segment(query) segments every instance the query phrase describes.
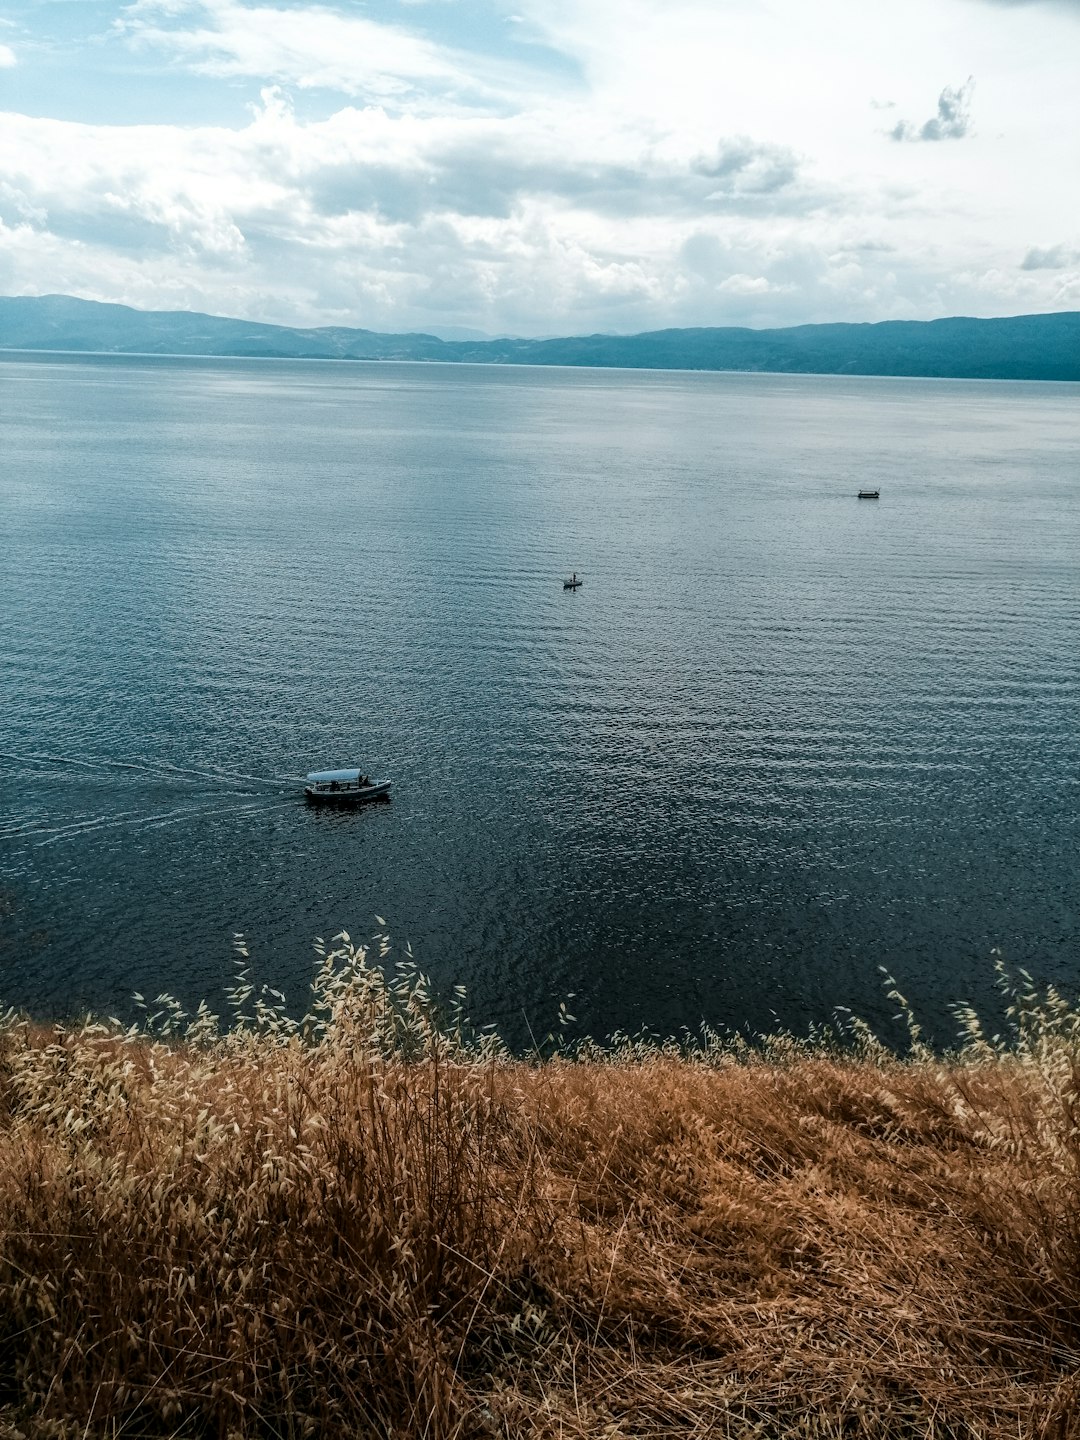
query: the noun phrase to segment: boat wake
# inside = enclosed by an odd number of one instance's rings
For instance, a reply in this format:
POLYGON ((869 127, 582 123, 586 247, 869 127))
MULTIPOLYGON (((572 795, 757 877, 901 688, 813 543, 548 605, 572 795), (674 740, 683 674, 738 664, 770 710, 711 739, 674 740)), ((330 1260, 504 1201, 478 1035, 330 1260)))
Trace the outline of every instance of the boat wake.
POLYGON ((37 812, 10 816, 0 823, 0 842, 25 842, 38 849, 99 832, 114 831, 139 832, 222 815, 245 816, 282 810, 296 806, 295 777, 176 766, 139 757, 119 759, 97 756, 76 756, 34 751, 2 751, 0 761, 23 766, 52 766, 51 780, 74 780, 73 771, 83 774, 123 771, 143 776, 150 781, 177 785, 174 808, 147 810, 163 797, 159 791, 144 808, 132 808, 131 787, 124 787, 125 808, 99 813, 78 815, 79 806, 63 806, 69 815, 56 815, 56 807, 33 806, 37 812))
POLYGON ((63 766, 74 766, 88 770, 127 770, 161 779, 185 778, 214 782, 225 780, 244 781, 260 785, 294 784, 303 777, 296 775, 283 775, 273 774, 255 775, 243 772, 176 766, 167 762, 150 760, 141 757, 119 760, 104 757, 72 756, 32 752, 0 752, 0 759, 33 764, 49 764, 63 766))
POLYGON ((94 832, 117 829, 133 832, 161 829, 187 820, 198 821, 220 815, 242 816, 267 814, 296 807, 295 798, 276 802, 213 807, 201 806, 188 806, 172 811, 141 815, 137 812, 125 812, 109 816, 93 817, 49 831, 41 828, 27 827, 23 831, 10 833, 9 838, 27 838, 33 835, 43 835, 47 838, 38 840, 33 848, 42 848, 64 841, 77 839, 94 832))

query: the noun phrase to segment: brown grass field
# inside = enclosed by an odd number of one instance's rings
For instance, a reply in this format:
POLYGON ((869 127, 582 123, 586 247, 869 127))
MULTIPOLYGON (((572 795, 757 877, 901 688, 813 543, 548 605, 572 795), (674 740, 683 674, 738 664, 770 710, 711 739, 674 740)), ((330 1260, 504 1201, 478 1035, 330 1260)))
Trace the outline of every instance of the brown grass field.
POLYGON ((169 1000, 138 1029, 96 1024, 48 1028, 8 1016, 0 1040, 0 1436, 449 1437, 1017 1437, 1058 1440, 1080 1434, 1080 1018, 1055 995, 1013 994, 1006 1038, 987 1038, 969 1013, 955 1054, 938 1058, 918 1044, 896 1058, 856 1026, 845 1042, 772 1040, 750 1049, 706 1035, 692 1048, 628 1043, 532 1061, 511 1058, 491 1039, 464 1039, 455 1016, 441 1022, 414 969, 384 975, 385 939, 370 956, 341 937, 318 976, 310 1014, 299 1024, 240 976, 225 1030, 204 1009, 190 1020, 169 1000))

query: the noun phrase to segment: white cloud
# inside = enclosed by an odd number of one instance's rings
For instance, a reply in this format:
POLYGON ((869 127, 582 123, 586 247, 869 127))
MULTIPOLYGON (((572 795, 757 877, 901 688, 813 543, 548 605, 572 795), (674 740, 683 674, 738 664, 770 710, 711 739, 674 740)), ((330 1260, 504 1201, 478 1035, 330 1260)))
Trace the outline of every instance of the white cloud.
POLYGON ((1025 255, 1020 268, 1025 271, 1042 270, 1059 270, 1068 268, 1080 262, 1080 248, 1059 244, 1049 248, 1031 247, 1025 255))
POLYGON ((740 273, 729 276, 720 283, 717 288, 720 293, 742 296, 758 296, 774 293, 785 293, 794 287, 775 284, 763 276, 752 276, 740 273))
POLYGON ((9 45, 0 44, 0 69, 14 67, 17 63, 17 58, 15 53, 9 45))
POLYGON ((436 95, 489 103, 507 94, 521 77, 445 45, 439 45, 404 27, 377 22, 363 15, 326 6, 300 3, 285 7, 243 3, 239 0, 139 0, 126 8, 114 29, 131 45, 165 54, 203 76, 224 79, 251 77, 306 89, 321 88, 394 105, 430 105, 436 95))
MULTIPOLYGON (((301 121, 279 90, 270 89, 244 128, 96 127, 10 116, 0 135, 0 212, 11 228, 0 237, 15 288, 66 289, 146 305, 196 294, 195 307, 295 323, 323 321, 399 330, 440 323, 522 333, 658 327, 669 323, 765 323, 935 312, 954 256, 918 238, 923 221, 893 196, 824 188, 806 177, 795 153, 736 136, 676 159, 673 147, 617 127, 595 132, 587 153, 574 143, 585 115, 561 110, 524 114, 504 123, 485 116, 395 117, 379 107, 344 107, 322 121, 301 121), (872 233, 870 217, 886 204, 894 213, 876 223, 891 239, 872 233)), ((987 310, 987 286, 972 280, 964 291, 987 310)))
MULTIPOLYGON (((1067 175, 1080 163, 1069 85, 1080 58, 1080 26, 1062 8, 978 5, 966 0, 909 0, 902 14, 854 0, 783 0, 524 0, 514 30, 515 58, 528 54, 529 40, 562 57, 564 78, 552 87, 552 71, 435 40, 419 4, 401 12, 409 24, 381 24, 354 5, 232 0, 141 0, 125 7, 111 41, 180 85, 192 71, 231 96, 263 94, 244 124, 207 126, 83 124, 8 114, 0 134, 0 289, 65 290, 146 305, 177 304, 293 323, 346 323, 392 329, 461 325, 496 332, 543 333, 688 324, 773 324, 1048 308, 1067 303, 1076 270, 1071 247, 1033 248, 1033 240, 1072 233, 1067 175), (944 75, 979 74, 978 143, 885 145, 871 96, 888 96, 900 115, 924 114, 944 75)), ((945 92, 933 118, 939 139, 968 130, 970 87, 945 92)), ((451 33, 452 7, 441 7, 440 34, 451 33)))
POLYGON ((901 119, 888 133, 894 141, 934 142, 953 139, 962 139, 969 133, 971 122, 971 102, 975 79, 970 75, 963 85, 956 87, 944 87, 939 97, 936 113, 920 125, 915 125, 901 119))

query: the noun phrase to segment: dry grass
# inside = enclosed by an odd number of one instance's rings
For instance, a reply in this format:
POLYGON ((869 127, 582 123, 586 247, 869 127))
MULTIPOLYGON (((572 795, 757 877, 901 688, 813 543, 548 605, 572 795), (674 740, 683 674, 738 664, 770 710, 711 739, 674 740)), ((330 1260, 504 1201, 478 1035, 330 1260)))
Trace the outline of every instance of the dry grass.
POLYGON ((634 1044, 528 1064, 435 1020, 422 980, 410 969, 389 980, 345 940, 325 961, 307 1020, 298 1025, 241 978, 232 997, 238 1016, 224 1035, 204 1010, 190 1021, 170 1002, 136 1031, 94 1025, 46 1030, 9 1017, 0 1036, 0 1387, 9 1432, 27 1435, 133 1435, 463 1437, 971 1436, 1062 1440, 1080 1433, 1080 1208, 1078 1204, 1080 1019, 1055 996, 1014 998, 1008 1042, 986 1039, 970 1015, 957 1055, 892 1057, 862 1034, 848 1051, 781 1040, 738 1052, 707 1036, 692 1053, 634 1044))

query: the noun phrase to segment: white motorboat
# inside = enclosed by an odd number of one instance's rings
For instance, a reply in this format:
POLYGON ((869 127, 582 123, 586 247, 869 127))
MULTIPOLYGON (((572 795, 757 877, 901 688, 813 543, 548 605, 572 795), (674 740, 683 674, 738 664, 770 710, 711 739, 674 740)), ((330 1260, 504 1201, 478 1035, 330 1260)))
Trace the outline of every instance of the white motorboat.
POLYGON ((306 776, 304 793, 307 800, 312 803, 351 804, 389 798, 391 781, 374 782, 359 769, 341 769, 312 772, 306 776))

